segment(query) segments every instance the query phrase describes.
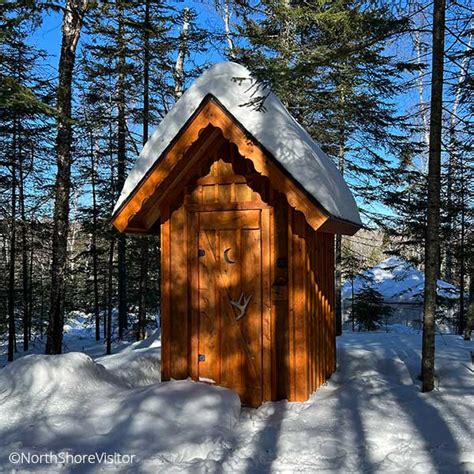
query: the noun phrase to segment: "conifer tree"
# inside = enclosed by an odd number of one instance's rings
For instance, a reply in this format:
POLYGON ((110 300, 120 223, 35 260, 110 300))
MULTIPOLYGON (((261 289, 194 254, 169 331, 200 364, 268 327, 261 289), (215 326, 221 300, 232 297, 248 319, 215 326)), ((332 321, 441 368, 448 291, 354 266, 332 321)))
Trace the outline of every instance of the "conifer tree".
POLYGON ((48 105, 51 90, 48 81, 40 76, 37 70, 37 66, 44 56, 43 52, 27 44, 26 40, 29 32, 40 24, 40 17, 32 6, 19 4, 15 2, 3 7, 0 13, 0 156, 1 169, 8 172, 0 176, 1 200, 1 208, 10 210, 8 216, 2 215, 1 220, 9 223, 8 236, 8 269, 5 273, 8 277, 7 287, 8 315, 8 360, 12 361, 16 347, 16 316, 19 300, 16 291, 21 290, 21 307, 23 334, 23 350, 28 351, 32 321, 32 282, 33 268, 30 255, 34 252, 32 242, 29 235, 31 226, 29 222, 28 208, 30 197, 26 190, 27 180, 41 172, 42 167, 40 163, 44 152, 43 143, 47 142, 48 126, 48 117, 52 114, 52 110, 48 105), (21 272, 17 264, 18 253, 21 257, 21 272), (2 201, 5 195, 9 196, 9 202, 2 201))
MULTIPOLYGON (((109 268, 104 276, 105 312, 109 317, 104 318, 104 334, 112 333, 112 328, 107 327, 107 321, 112 321, 112 306, 118 301, 119 315, 119 338, 124 337, 128 321, 128 310, 136 307, 139 320, 137 334, 143 335, 146 318, 146 307, 148 303, 147 288, 150 281, 156 280, 148 274, 156 271, 156 264, 149 262, 155 251, 148 252, 148 247, 152 239, 147 237, 128 237, 125 247, 125 235, 111 230, 106 223, 109 219, 124 182, 126 173, 139 151, 139 147, 147 141, 150 126, 158 122, 174 101, 173 64, 171 54, 178 41, 169 33, 173 25, 171 13, 162 1, 148 0, 142 4, 124 1, 97 5, 89 25, 89 39, 86 45, 82 66, 84 76, 81 87, 89 111, 85 120, 86 127, 93 127, 100 154, 101 169, 109 171, 108 178, 103 170, 98 178, 98 203, 103 212, 98 216, 99 240, 108 242, 108 251, 103 247, 102 253, 110 255, 102 268, 109 268), (115 287, 116 279, 117 299, 110 293, 115 287)), ((150 300, 158 298, 158 294, 150 300)))
MULTIPOLYGON (((247 17, 239 31, 251 45, 239 50, 239 58, 246 63, 262 82, 269 84, 285 104, 294 117, 304 126, 334 160, 361 202, 372 202, 380 200, 379 188, 384 177, 383 170, 390 164, 386 154, 399 154, 407 145, 401 132, 396 129, 404 124, 397 116, 393 100, 400 90, 399 73, 403 66, 385 53, 386 43, 406 29, 407 21, 392 14, 387 8, 374 3, 337 1, 329 3, 288 2, 269 0, 263 2, 259 15, 247 17)), ((336 320, 339 334, 341 329, 341 236, 336 236, 336 320)), ((366 217, 373 221, 377 216, 366 212, 366 217)))
POLYGON ((392 310, 389 306, 385 305, 383 297, 379 292, 369 285, 362 289, 362 290, 355 294, 350 313, 350 320, 354 322, 367 331, 372 331, 377 329, 381 324, 383 322, 387 323, 392 313, 392 310))

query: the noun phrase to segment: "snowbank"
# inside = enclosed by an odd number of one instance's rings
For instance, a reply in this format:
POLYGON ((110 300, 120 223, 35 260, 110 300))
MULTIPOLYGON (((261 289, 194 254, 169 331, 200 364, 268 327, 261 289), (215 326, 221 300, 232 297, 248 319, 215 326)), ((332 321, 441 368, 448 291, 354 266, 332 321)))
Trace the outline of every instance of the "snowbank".
MULTIPOLYGON (((358 275, 354 280, 354 293, 360 292, 363 288, 368 286, 373 288, 382 294, 386 302, 403 302, 418 303, 423 301, 425 275, 417 269, 410 263, 403 259, 398 257, 392 256, 370 269, 358 275)), ((453 285, 441 280, 437 280, 437 291, 439 296, 450 299, 455 299, 459 298, 459 289, 453 285)), ((342 295, 345 300, 351 298, 352 288, 351 281, 347 281, 343 284, 342 295)))
POLYGON ((127 384, 132 387, 146 386, 161 381, 161 342, 159 338, 159 332, 155 331, 152 335, 145 340, 132 344, 116 354, 97 358, 96 361, 104 366, 110 372, 127 384))
MULTIPOLYGON (((237 395, 226 389, 188 381, 175 381, 131 389, 127 388, 122 379, 112 374, 85 354, 71 353, 58 356, 27 356, 10 364, 0 371, 0 469, 13 467, 8 463, 8 454, 14 450, 40 454, 47 452, 93 453, 97 452, 135 454, 140 461, 153 459, 153 466, 177 462, 183 463, 201 459, 219 459, 233 438, 232 431, 240 412, 240 401, 237 395)), ((22 466, 22 471, 27 470, 28 466, 22 466)))

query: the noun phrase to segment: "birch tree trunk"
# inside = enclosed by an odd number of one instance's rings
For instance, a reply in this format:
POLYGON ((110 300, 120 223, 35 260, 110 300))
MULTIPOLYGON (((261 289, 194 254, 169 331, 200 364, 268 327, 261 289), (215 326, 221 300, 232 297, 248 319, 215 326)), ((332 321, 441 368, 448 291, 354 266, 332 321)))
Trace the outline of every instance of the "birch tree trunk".
MULTIPOLYGON (((336 330, 336 336, 342 335, 342 234, 336 234, 335 241, 335 308, 336 330)), ((346 134, 345 136, 345 116, 344 112, 345 102, 345 97, 344 90, 342 90, 340 95, 341 105, 341 113, 339 129, 339 140, 338 163, 339 170, 342 176, 344 174, 345 164, 346 134)))
MULTIPOLYGON (((424 72, 421 67, 418 71, 417 82, 419 101, 419 106, 422 123, 423 133, 423 138, 426 149, 429 149, 429 130, 428 115, 424 95, 424 82, 423 78, 424 72)), ((420 30, 425 27, 423 19, 419 29, 416 29, 414 42, 417 56, 417 62, 420 67, 423 64, 422 49, 422 39, 420 30)), ((423 173, 426 174, 428 165, 428 161, 425 153, 423 153, 424 161, 421 167, 423 173)))
POLYGON ((223 0, 221 5, 221 3, 216 1, 216 7, 222 18, 224 26, 224 33, 225 39, 227 43, 228 52, 228 56, 231 60, 235 60, 236 56, 235 53, 235 49, 232 37, 231 25, 230 21, 231 19, 231 15, 230 0, 223 0))
POLYGON ((180 36, 179 50, 178 53, 174 71, 175 85, 175 96, 178 100, 182 95, 184 91, 184 61, 187 53, 188 45, 188 36, 190 24, 190 9, 187 7, 183 9, 183 21, 182 30, 180 36))
MULTIPOLYGON (((470 35, 466 48, 466 54, 461 61, 458 81, 451 113, 449 128, 448 160, 447 181, 447 195, 446 199, 447 215, 447 226, 445 250, 446 261, 445 270, 445 279, 452 284, 453 276, 453 268, 454 258, 453 251, 454 245, 452 232, 453 233, 455 214, 453 202, 453 190, 454 174, 459 160, 457 150, 458 146, 456 128, 458 120, 457 113, 461 98, 462 88, 467 76, 467 65, 468 53, 471 48, 472 35, 470 35)), ((462 203, 462 209, 464 209, 464 203, 462 203)), ((461 261, 461 267, 465 263, 461 261)))
POLYGON ((433 19, 433 41, 430 130, 429 162, 428 169, 428 214, 425 245, 425 271, 422 361, 421 373, 422 377, 422 392, 432 391, 434 387, 435 343, 435 320, 437 279, 439 267, 438 249, 439 245, 440 211, 440 179, 442 116, 443 81, 444 73, 444 47, 445 25, 445 0, 434 0, 433 19))

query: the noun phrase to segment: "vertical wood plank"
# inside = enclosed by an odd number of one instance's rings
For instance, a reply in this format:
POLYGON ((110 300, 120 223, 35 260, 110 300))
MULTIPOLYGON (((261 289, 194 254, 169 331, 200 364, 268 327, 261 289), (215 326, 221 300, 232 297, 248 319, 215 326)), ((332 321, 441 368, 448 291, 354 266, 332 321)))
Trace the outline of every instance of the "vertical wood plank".
POLYGON ((165 208, 161 210, 162 221, 161 226, 161 313, 160 317, 161 325, 161 377, 163 381, 167 381, 171 379, 170 356, 170 223, 169 208, 165 208))
POLYGON ((187 268, 188 268, 186 251, 187 247, 187 212, 184 205, 171 214, 170 246, 171 272, 170 284, 171 288, 170 313, 174 316, 170 319, 170 334, 172 342, 170 346, 171 364, 171 377, 175 379, 183 379, 189 376, 188 363, 189 332, 188 323, 188 279, 187 268))
POLYGON ((190 286, 189 297, 190 319, 190 330, 189 341, 190 345, 189 352, 189 361, 190 375, 194 380, 198 380, 199 376, 198 370, 199 336, 199 273, 198 250, 199 246, 198 237, 198 217, 196 212, 190 212, 188 215, 188 248, 187 252, 188 260, 188 271, 190 286))
POLYGON ((293 274, 294 322, 295 342, 294 340, 295 360, 295 400, 300 401, 306 400, 309 394, 307 384, 307 350, 305 290, 305 265, 304 258, 305 254, 304 223, 300 214, 293 213, 294 232, 293 237, 293 274))
POLYGON ((274 269, 274 276, 271 283, 279 285, 274 289, 276 293, 280 293, 272 302, 272 307, 274 315, 276 339, 273 341, 275 356, 276 399, 283 399, 291 397, 290 385, 290 349, 289 345, 290 335, 290 318, 289 295, 291 287, 289 280, 290 261, 289 250, 289 212, 287 202, 282 196, 278 196, 274 207, 272 231, 274 236, 273 241, 274 254, 272 258, 272 266, 274 269), (277 264, 280 258, 280 265, 277 264))
MULTIPOLYGON (((330 328, 329 314, 328 299, 328 276, 327 272, 328 262, 327 239, 323 238, 323 263, 324 294, 324 307, 326 335, 324 349, 325 347, 325 375, 326 381, 330 374, 330 345, 331 341, 330 328)), ((323 234, 324 238, 326 236, 323 234)))
POLYGON ((315 347, 314 345, 316 332, 314 325, 314 291, 313 268, 312 264, 314 247, 313 236, 314 238, 314 232, 307 226, 306 230, 308 242, 307 267, 308 277, 308 284, 309 300, 308 304, 309 310, 308 314, 309 320, 309 349, 310 359, 309 363, 310 379, 309 384, 311 393, 316 390, 315 377, 315 355, 314 351, 315 347))
POLYGON ((333 361, 332 366, 332 373, 336 370, 337 365, 336 342, 336 331, 335 308, 335 277, 334 272, 335 266, 334 243, 334 238, 332 235, 328 235, 329 253, 329 260, 330 264, 328 270, 329 279, 330 285, 330 306, 331 310, 332 332, 333 333, 332 340, 333 347, 332 348, 333 361))
POLYGON ((259 405, 263 397, 263 387, 268 385, 270 381, 270 374, 266 374, 263 370, 264 333, 263 322, 263 315, 264 311, 262 297, 263 292, 261 271, 262 267, 262 245, 260 229, 241 229, 241 292, 245 295, 252 295, 244 317, 239 321, 241 330, 249 350, 246 352, 241 349, 243 366, 242 371, 244 376, 242 385, 245 395, 244 401, 251 406, 259 405), (252 357, 252 361, 248 360, 247 352, 252 357), (257 367, 258 373, 254 372, 253 367, 257 367))
POLYGON ((272 322, 271 299, 271 273, 272 275, 270 236, 270 210, 264 208, 261 212, 261 264, 262 286, 262 338, 263 342, 262 365, 263 391, 263 400, 272 400, 273 396, 272 383, 272 344, 276 343, 273 333, 274 324, 272 322))
POLYGON ((295 333, 294 282, 294 247, 293 224, 293 211, 289 206, 288 211, 288 282, 289 303, 288 326, 288 367, 289 399, 290 401, 295 400, 295 333))
MULTIPOLYGON (((222 299, 238 300, 243 290, 241 284, 243 267, 241 249, 241 233, 240 229, 234 229, 232 230, 222 230, 218 231, 217 251, 216 255, 218 259, 218 270, 220 273, 223 287, 218 293, 219 297, 221 312, 225 311, 224 306, 228 303, 222 299), (227 263, 222 257, 224 250, 230 248, 229 257, 237 263, 231 264, 227 263)), ((241 396, 246 394, 243 382, 244 378, 243 370, 245 361, 242 347, 241 338, 238 333, 242 323, 230 324, 225 317, 221 314, 221 333, 220 337, 221 355, 221 385, 235 389, 241 396)), ((231 314, 235 319, 235 312, 231 314)), ((256 303, 255 300, 250 303, 256 303)))
POLYGON ((318 309, 317 313, 318 327, 318 386, 324 382, 324 352, 323 348, 324 342, 324 331, 323 308, 323 296, 321 276, 323 270, 322 265, 322 259, 321 234, 317 234, 317 254, 316 256, 317 260, 316 264, 317 272, 318 294, 318 309))

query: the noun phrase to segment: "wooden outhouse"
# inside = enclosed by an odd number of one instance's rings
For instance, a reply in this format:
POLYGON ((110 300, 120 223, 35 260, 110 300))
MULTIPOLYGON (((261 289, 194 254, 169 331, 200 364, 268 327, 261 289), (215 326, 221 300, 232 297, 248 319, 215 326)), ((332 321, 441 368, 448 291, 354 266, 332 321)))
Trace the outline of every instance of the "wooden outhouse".
POLYGON ((209 69, 186 91, 149 139, 127 179, 111 220, 120 232, 161 234, 161 304, 162 380, 190 378, 224 386, 236 391, 245 405, 256 406, 267 400, 303 401, 328 378, 336 368, 334 302, 334 234, 355 234, 361 224, 355 201, 342 177, 329 158, 290 115, 277 97, 254 81, 247 69, 234 63, 220 63, 209 69), (257 108, 254 99, 259 96, 266 98, 257 108))

